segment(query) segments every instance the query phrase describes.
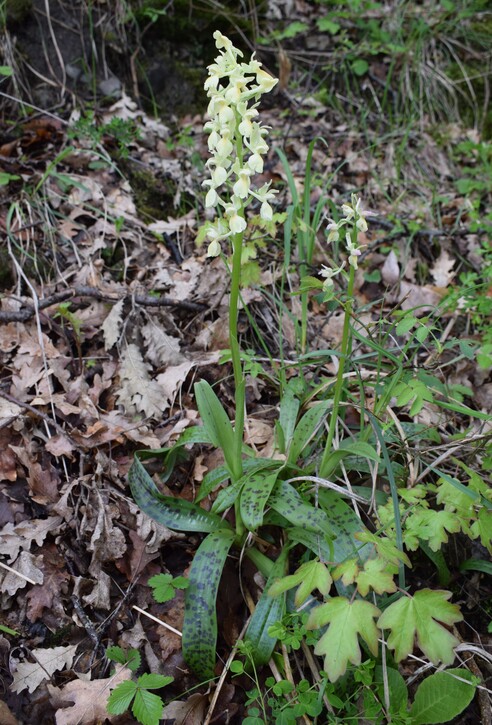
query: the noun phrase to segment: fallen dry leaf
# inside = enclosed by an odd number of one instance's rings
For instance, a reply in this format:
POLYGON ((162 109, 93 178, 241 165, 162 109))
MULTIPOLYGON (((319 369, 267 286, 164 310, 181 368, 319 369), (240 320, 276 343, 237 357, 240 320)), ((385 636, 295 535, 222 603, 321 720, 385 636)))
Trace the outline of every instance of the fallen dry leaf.
POLYGON ((416 315, 424 315, 434 310, 442 298, 444 290, 442 292, 428 285, 419 286, 403 280, 400 285, 399 301, 403 310, 413 310, 416 315))
POLYGON ((104 336, 105 348, 106 350, 110 350, 119 339, 123 322, 123 313, 124 299, 122 299, 114 305, 105 319, 102 325, 102 331, 104 336))
POLYGON ((435 261, 430 271, 432 277, 436 286, 442 288, 448 287, 452 281, 455 275, 453 269, 456 262, 455 258, 451 257, 449 253, 446 249, 442 249, 439 256, 435 261))
POLYGON ((48 684, 48 690, 52 706, 57 709, 55 717, 56 725, 94 725, 108 720, 112 722, 119 716, 111 715, 107 712, 106 705, 111 690, 119 684, 131 678, 131 671, 123 666, 111 678, 89 681, 78 679, 60 688, 48 684))
POLYGON ((16 662, 16 669, 13 675, 13 681, 10 688, 13 692, 19 693, 26 689, 31 693, 45 680, 49 678, 54 672, 70 668, 72 664, 77 646, 75 645, 45 649, 39 648, 31 651, 30 653, 35 662, 16 662))
POLYGON ((163 719, 174 719, 173 725, 202 725, 208 700, 206 696, 198 693, 190 695, 187 701, 174 701, 165 706, 163 713, 163 719))
POLYGON ((43 575, 43 581, 41 585, 32 586, 26 596, 28 602, 26 615, 30 622, 34 622, 42 616, 44 608, 53 608, 55 613, 61 606, 60 597, 66 590, 66 584, 70 577, 69 573, 65 569, 65 561, 59 552, 55 544, 44 545, 42 560, 39 565, 43 575))
POLYGON ((165 365, 176 365, 184 359, 180 351, 180 340, 167 334, 162 328, 152 321, 143 326, 141 330, 147 347, 146 356, 156 368, 165 365))
MULTIPOLYGON (((15 594, 18 590, 26 587, 28 583, 25 577, 37 584, 43 584, 43 574, 40 568, 42 561, 42 556, 35 556, 26 551, 22 551, 17 559, 12 563, 11 568, 15 571, 6 571, 0 584, 0 591, 4 592, 11 596, 15 594), (17 572, 24 576, 20 576, 13 572, 17 572)), ((0 577, 4 570, 0 568, 0 577)))
POLYGON ((397 283, 399 279, 400 275, 400 269, 398 259, 396 254, 394 250, 391 250, 386 258, 384 263, 381 268, 381 274, 383 282, 387 285, 391 286, 397 283))
POLYGON ((19 725, 19 722, 14 716, 11 712, 6 703, 0 700, 0 722, 4 725, 19 725))
POLYGON ((20 550, 26 551, 30 549, 33 541, 40 547, 49 533, 56 530, 62 522, 61 516, 54 516, 46 519, 32 519, 28 521, 22 522, 14 526, 12 523, 7 523, 0 532, 0 550, 3 555, 9 557, 7 564, 13 562, 18 556, 20 550))
MULTIPOLYGON (((16 457, 13 450, 9 445, 12 439, 12 434, 10 430, 6 428, 0 429, 0 480, 15 481, 17 478, 17 464, 16 457)), ((0 420, 5 412, 5 408, 2 409, 2 403, 6 403, 9 405, 4 399, 0 398, 0 420)), ((15 419, 16 415, 13 416, 15 419)), ((6 417, 11 417, 7 415, 6 417)))
POLYGON ((117 394, 119 403, 123 405, 127 413, 132 414, 142 413, 146 416, 160 417, 168 406, 167 398, 159 382, 151 379, 149 374, 150 366, 144 362, 141 352, 135 344, 129 344, 122 352, 120 370, 120 388, 117 394))

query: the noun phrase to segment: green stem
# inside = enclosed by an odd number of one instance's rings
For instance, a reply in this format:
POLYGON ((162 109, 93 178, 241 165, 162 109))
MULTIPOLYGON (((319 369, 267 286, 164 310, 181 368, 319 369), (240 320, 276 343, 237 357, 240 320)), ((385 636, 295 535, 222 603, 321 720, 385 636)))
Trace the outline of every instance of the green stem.
POLYGON ((233 369, 235 390, 235 459, 236 463, 235 480, 239 479, 242 474, 242 451, 245 411, 245 383, 241 360, 237 329, 238 317, 238 309, 240 293, 241 271, 241 261, 243 234, 237 234, 232 236, 233 253, 229 313, 229 339, 233 369))
POLYGON ((347 360, 350 354, 351 344, 350 324, 352 312, 354 283, 355 279, 355 269, 350 265, 349 277, 347 289, 347 297, 344 306, 344 323, 342 335, 341 350, 333 400, 333 406, 331 414, 328 433, 324 452, 319 471, 320 476, 328 475, 329 461, 330 455, 332 451, 332 445, 337 423, 338 413, 343 392, 344 382, 344 374, 347 360))
MULTIPOLYGON (((241 360, 237 329, 238 317, 238 306, 240 294, 241 270, 241 261, 243 234, 236 234, 232 236, 233 254, 229 311, 229 340, 233 369, 235 393, 235 412, 234 441, 235 447, 234 460, 233 483, 239 480, 243 474, 242 455, 242 450, 244 431, 245 409, 245 382, 241 360)), ((245 530, 240 513, 239 497, 235 504, 236 536, 241 537, 245 530)))

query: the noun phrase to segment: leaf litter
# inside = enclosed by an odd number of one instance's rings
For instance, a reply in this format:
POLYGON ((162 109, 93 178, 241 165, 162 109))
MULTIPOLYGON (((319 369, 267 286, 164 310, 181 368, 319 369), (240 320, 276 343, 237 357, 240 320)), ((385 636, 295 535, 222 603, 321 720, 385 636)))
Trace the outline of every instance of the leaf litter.
MULTIPOLYGON (((135 120, 142 137, 132 143, 134 154, 156 175, 166 175, 175 183, 174 206, 159 218, 146 218, 138 209, 136 190, 111 167, 97 169, 98 154, 79 141, 44 183, 45 199, 27 210, 20 206, 10 231, 24 262, 34 255, 35 263, 27 273, 30 285, 12 281, 0 298, 0 348, 5 372, 0 393, 0 560, 15 571, 0 570, 2 623, 21 632, 25 657, 11 657, 9 702, 18 714, 29 717, 28 693, 46 694, 57 725, 113 720, 104 709, 109 688, 131 676, 124 667, 109 678, 100 643, 143 648, 149 671, 174 676, 177 696, 195 682, 181 661, 179 636, 134 614, 133 603, 179 630, 183 622, 183 598, 162 605, 153 601, 147 579, 164 570, 180 576, 187 571, 200 539, 175 533, 141 514, 129 496, 126 475, 136 449, 165 447, 196 422, 196 406, 191 392, 193 380, 207 377, 217 383, 225 400, 232 397, 223 367, 219 365, 220 351, 227 347, 227 279, 219 259, 204 263, 204 248, 194 243, 201 217, 179 205, 185 194, 201 203, 200 171, 192 163, 190 148, 165 149, 170 130, 142 111, 126 94, 102 113, 105 124, 116 118, 135 120), (74 289, 63 315, 56 301, 42 309, 41 302, 68 289, 74 289), (50 240, 39 232, 48 213, 54 220, 50 240), (40 271, 42 258, 51 259, 49 273, 40 271), (82 617, 74 610, 73 595, 81 602, 82 617), (174 255, 170 237, 184 258, 174 255), (56 261, 51 255, 50 244, 56 246, 56 261)), ((396 180, 394 144, 389 143, 378 159, 345 123, 331 117, 317 100, 299 97, 283 120, 285 99, 277 98, 279 107, 266 110, 266 119, 283 140, 299 193, 302 189, 308 143, 317 133, 336 141, 331 148, 316 147, 312 159, 321 177, 331 176, 334 203, 355 185, 364 188, 372 207, 383 217, 420 218, 431 231, 430 199, 420 187, 394 208, 386 192, 396 180)), ((455 242, 448 233, 418 239, 408 254, 407 231, 390 230, 395 243, 388 254, 385 229, 376 229, 364 257, 364 270, 379 272, 380 282, 368 283, 362 271, 357 280, 357 294, 363 303, 382 297, 387 309, 394 305, 428 314, 454 284, 459 270, 454 243, 479 265, 477 233, 468 233, 455 242)), ((249 382, 250 401, 258 404, 248 424, 248 442, 262 455, 270 455, 274 445, 273 422, 264 415, 270 400, 252 378, 249 382)), ((216 463, 206 451, 190 464, 178 467, 166 493, 192 500, 193 488, 216 463)), ((312 330, 313 348, 335 347, 341 340, 341 320, 313 305, 312 330)), ((163 714, 180 722, 203 722, 207 698, 197 694, 168 704, 163 714)), ((484 410, 492 409, 486 376, 481 379, 473 363, 465 360, 466 368, 452 373, 473 384, 484 410)), ((433 173, 450 180, 456 172, 429 136, 421 155, 432 159, 433 173)), ((63 141, 65 129, 44 119, 35 133, 40 140, 48 129, 51 144, 63 141)), ((182 120, 194 126, 196 149, 204 161, 207 157, 200 116, 182 120)), ((417 415, 425 425, 441 424, 442 412, 430 403, 417 415)), ((288 182, 284 167, 272 153, 268 174, 276 181, 288 182)), ((296 331, 285 316, 284 340, 293 350, 296 331)), ((456 222, 460 203, 445 210, 448 230, 456 222)), ((5 228, 10 198, 0 197, 0 224, 5 228)), ((360 652, 340 652, 339 671, 347 660, 360 661, 360 652)), ((252 308, 259 295, 253 284, 243 295, 252 308)), ((422 177, 416 166, 406 171, 417 186, 422 177)), ((371 323, 372 313, 359 317, 360 333, 371 323)), ((295 319, 298 315, 298 300, 294 297, 286 302, 295 319)), ((276 271, 273 265, 260 273, 274 283, 276 271)), ((45 163, 52 161, 53 146, 46 146, 45 163)), ((23 170, 38 181, 39 172, 23 170)))

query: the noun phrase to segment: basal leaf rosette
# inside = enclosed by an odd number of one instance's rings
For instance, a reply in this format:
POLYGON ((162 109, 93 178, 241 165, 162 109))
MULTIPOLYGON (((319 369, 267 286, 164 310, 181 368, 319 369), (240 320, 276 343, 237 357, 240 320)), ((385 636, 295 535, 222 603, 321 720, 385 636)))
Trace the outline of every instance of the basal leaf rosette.
POLYGON ((254 174, 262 173, 264 164, 263 158, 269 149, 265 139, 268 133, 268 127, 264 126, 257 120, 259 113, 257 108, 261 95, 272 90, 278 81, 263 70, 254 55, 248 63, 239 60, 244 56, 221 31, 215 31, 214 38, 220 54, 208 68, 208 76, 204 86, 210 100, 207 111, 210 120, 205 123, 204 130, 209 134, 208 145, 211 155, 206 164, 211 176, 202 183, 207 189, 205 208, 214 208, 221 213, 206 233, 209 239, 208 256, 217 256, 221 250, 220 241, 236 235, 242 235, 246 228, 245 209, 254 198, 260 202, 260 217, 267 221, 272 220, 273 212, 270 204, 276 193, 267 183, 256 189, 254 185, 254 174))

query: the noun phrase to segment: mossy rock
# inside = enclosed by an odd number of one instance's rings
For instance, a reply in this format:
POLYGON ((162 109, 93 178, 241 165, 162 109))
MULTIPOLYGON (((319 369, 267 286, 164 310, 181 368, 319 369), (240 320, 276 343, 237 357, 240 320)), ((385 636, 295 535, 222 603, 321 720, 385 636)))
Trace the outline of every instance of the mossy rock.
MULTIPOLYGON (((193 6, 191 12, 188 0, 175 0, 170 11, 162 15, 157 14, 170 4, 164 0, 132 0, 130 6, 140 29, 148 25, 153 12, 157 12, 155 21, 145 33, 144 52, 139 54, 138 62, 139 88, 146 110, 166 118, 204 111, 207 102, 203 87, 207 73, 206 68, 217 54, 212 32, 219 30, 228 36, 241 49, 247 50, 242 37, 253 37, 253 26, 250 18, 230 0, 221 4, 221 12, 218 17, 216 5, 204 3, 199 7, 193 6)), ((259 8, 265 3, 257 2, 255 6, 259 8)))
POLYGON ((182 194, 181 208, 177 210, 174 205, 174 199, 176 191, 176 184, 172 179, 156 177, 151 171, 138 168, 133 164, 124 160, 120 160, 119 164, 122 171, 126 175, 131 186, 137 211, 140 218, 146 222, 163 219, 167 219, 170 215, 174 216, 185 213, 192 205, 192 201, 186 194, 182 194))

